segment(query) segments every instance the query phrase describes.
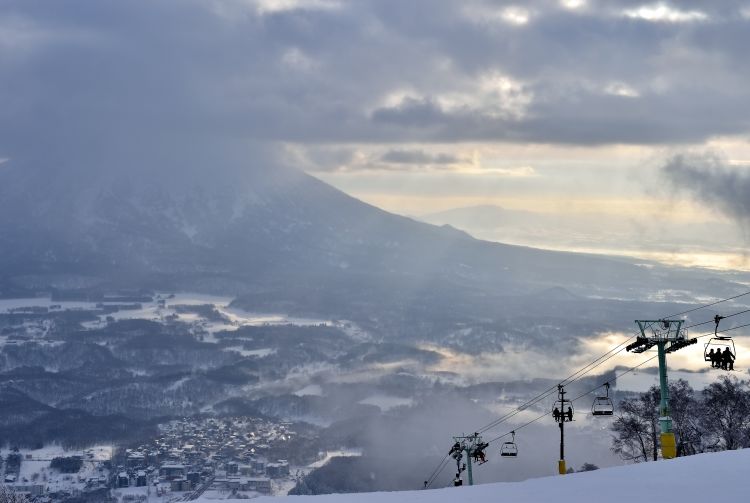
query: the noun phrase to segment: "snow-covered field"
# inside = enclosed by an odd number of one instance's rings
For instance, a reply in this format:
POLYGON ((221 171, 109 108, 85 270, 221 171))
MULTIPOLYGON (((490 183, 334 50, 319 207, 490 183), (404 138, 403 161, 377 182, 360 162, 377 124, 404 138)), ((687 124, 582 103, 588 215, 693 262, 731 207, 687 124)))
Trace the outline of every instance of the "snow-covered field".
MULTIPOLYGON (((40 449, 29 450, 25 449, 20 451, 23 460, 21 464, 18 483, 42 484, 51 492, 63 490, 82 490, 89 479, 102 477, 106 480, 109 471, 103 468, 103 462, 111 459, 114 448, 110 445, 99 445, 83 450, 69 450, 57 445, 51 445, 40 449), (84 461, 80 471, 74 474, 64 474, 50 467, 51 460, 56 457, 79 456, 84 461)), ((2 454, 7 456, 7 451, 2 454)))
POLYGON ((745 450, 706 454, 666 461, 652 462, 611 468, 588 472, 528 480, 514 483, 498 483, 456 488, 399 492, 365 493, 312 496, 290 496, 278 498, 258 498, 257 503, 343 503, 347 502, 368 503, 473 503, 485 503, 499 501, 518 503, 613 503, 656 502, 703 503, 710 500, 739 502, 747 501, 750 482, 747 475, 750 464, 750 448, 745 450))
MULTIPOLYGON (((352 336, 360 339, 365 338, 359 327, 347 321, 334 322, 329 320, 295 317, 277 313, 264 313, 248 312, 238 308, 230 307, 233 297, 218 296, 190 293, 159 293, 152 302, 142 303, 141 309, 125 309, 99 317, 97 321, 85 322, 83 326, 93 329, 106 325, 108 317, 115 320, 128 319, 143 319, 159 321, 169 316, 175 316, 183 322, 199 324, 210 334, 223 330, 234 330, 242 326, 281 325, 289 324, 301 326, 310 326, 322 324, 335 325, 352 336), (209 321, 194 313, 176 311, 175 306, 202 305, 212 304, 227 321, 209 321), (162 300, 166 303, 163 307, 158 304, 158 300, 162 300)), ((73 301, 53 301, 48 297, 39 297, 35 298, 0 299, 0 313, 7 313, 14 309, 41 307, 59 311, 74 310, 92 310, 96 308, 97 302, 73 301)), ((103 305, 124 303, 118 301, 108 302, 104 301, 103 305)), ((216 342, 209 337, 206 342, 216 342)))

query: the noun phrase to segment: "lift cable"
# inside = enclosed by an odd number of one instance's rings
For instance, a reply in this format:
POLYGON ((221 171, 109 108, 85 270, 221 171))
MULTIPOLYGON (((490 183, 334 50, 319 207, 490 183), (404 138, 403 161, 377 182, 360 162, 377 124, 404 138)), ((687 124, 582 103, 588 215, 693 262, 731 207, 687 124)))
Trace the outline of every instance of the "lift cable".
MULTIPOLYGON (((510 435, 515 431, 517 431, 549 415, 550 413, 546 412, 541 415, 519 426, 508 432, 487 441, 487 443, 492 443, 510 435)), ((629 368, 616 375, 614 379, 616 380, 633 371, 658 357, 658 355, 653 355, 637 365, 629 368)), ((600 388, 606 385, 606 382, 586 392, 579 395, 571 400, 572 403, 594 392, 600 388)), ((750 323, 746 323, 738 326, 719 331, 718 333, 722 333, 736 330, 741 328, 750 327, 750 323)), ((696 337, 694 338, 697 339, 715 335, 713 331, 696 337)))
POLYGON ((429 488, 431 485, 437 478, 443 470, 448 464, 450 460, 449 458, 450 454, 448 452, 438 465, 427 480, 425 481, 424 488, 425 489, 429 488))
MULTIPOLYGON (((577 381, 587 373, 620 353, 626 344, 639 334, 635 333, 623 342, 564 379, 559 383, 567 384, 577 381)), ((513 410, 476 431, 482 433, 497 426, 531 406, 548 397, 558 389, 556 384, 513 410)), ((669 318, 686 314, 745 296, 750 295, 750 290, 743 293, 706 304, 664 317, 669 318)), ((428 480, 425 488, 430 486, 447 464, 448 455, 446 455, 428 480)), ((750 312, 750 308, 743 311, 725 316, 727 318, 748 312, 750 312)), ((629 372, 652 360, 652 357, 627 371, 629 372)), ((724 332, 750 326, 748 324, 720 331, 724 332)), ((519 429, 540 419, 547 413, 523 425, 519 429)), ((707 324, 714 321, 709 321, 692 325, 688 328, 707 324)), ((507 436, 510 432, 492 440, 491 442, 507 436)), ((601 385, 591 390, 588 394, 601 387, 601 385)), ((708 336, 712 334, 706 334, 697 338, 708 336)))
MULTIPOLYGON (((622 352, 622 347, 639 334, 638 332, 633 335, 598 358, 559 383, 565 385, 576 380, 571 378, 591 366, 586 372, 594 368, 604 361, 597 363, 600 359, 604 358, 611 353, 617 351, 617 353, 622 352)), ((741 297, 748 295, 750 295, 750 291, 748 291, 737 295, 683 311, 678 313, 671 314, 662 318, 663 319, 667 319, 687 314, 704 308, 709 307, 741 297)), ((750 312, 750 308, 736 313, 722 317, 727 318, 750 312)), ((705 322, 692 325, 685 327, 686 329, 715 322, 713 319, 705 322)))
POLYGON ((739 298, 748 295, 750 295, 750 291, 748 291, 743 293, 730 297, 718 300, 718 301, 700 306, 678 313, 672 314, 664 318, 669 318, 682 315, 719 304, 725 302, 739 298))
MULTIPOLYGON (((590 371, 604 363, 624 350, 626 344, 639 334, 636 333, 602 355, 559 382, 558 384, 567 385, 578 380, 590 371)), ((495 427, 520 412, 553 394, 557 388, 557 384, 545 390, 535 397, 497 419, 477 430, 480 434, 495 427)), ((750 291, 744 293, 708 304, 670 315, 664 318, 669 318, 683 315, 688 313, 747 295, 750 295, 750 291)), ((728 318, 750 312, 750 308, 736 313, 725 316, 723 318, 728 318)), ((706 322, 691 325, 685 328, 690 328, 714 322, 713 319, 706 322)))
MULTIPOLYGON (((750 312, 750 308, 745 310, 731 314, 722 316, 721 319, 726 319, 743 314, 750 312)), ((699 323, 698 323, 684 327, 687 329, 712 323, 715 323, 715 319, 714 319, 703 322, 699 323)))
MULTIPOLYGON (((614 377, 615 380, 633 371, 651 361, 659 355, 654 355, 637 365, 627 369, 614 377)), ((543 414, 517 427, 512 431, 517 431, 541 419, 550 415, 549 412, 544 412, 543 414)), ((602 384, 571 400, 573 402, 601 388, 605 384, 602 384)), ((512 430, 488 441, 488 443, 492 443, 511 434, 512 430)))
MULTIPOLYGON (((512 433, 524 428, 548 416, 549 412, 544 413, 516 427, 512 430, 489 440, 487 443, 491 444, 512 434, 512 433)), ((615 376, 614 381, 634 371, 649 362, 653 361, 659 355, 653 355, 637 365, 629 368, 615 376)), ((425 487, 427 489, 447 465, 447 461, 448 455, 446 455, 433 473, 425 487)), ((592 393, 607 384, 604 383, 572 399, 572 403, 592 393)), ((723 333, 747 327, 750 327, 750 323, 722 330, 716 333, 723 333)), ((525 410, 528 406, 524 405, 515 410, 511 417, 525 410)), ((697 339, 707 337, 716 334, 713 332, 709 332, 694 338, 697 339)), ((738 315, 750 311, 749 309, 744 311, 725 316, 726 318, 738 315)), ((695 326, 705 324, 705 323, 693 325, 695 326)), ((548 396, 552 393, 550 393, 544 396, 548 396)), ((536 403, 542 399, 533 402, 536 403)))

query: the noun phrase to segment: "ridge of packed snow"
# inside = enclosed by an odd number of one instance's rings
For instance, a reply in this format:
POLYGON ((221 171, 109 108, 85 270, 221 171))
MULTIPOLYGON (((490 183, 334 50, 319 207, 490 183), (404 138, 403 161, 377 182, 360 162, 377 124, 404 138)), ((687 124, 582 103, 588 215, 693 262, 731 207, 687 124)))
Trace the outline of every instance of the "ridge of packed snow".
MULTIPOLYGON (((704 503, 708 498, 723 501, 745 501, 750 487, 748 472, 750 465, 750 449, 703 454, 682 458, 615 467, 587 472, 533 479, 517 482, 484 484, 468 487, 392 492, 338 494, 311 496, 264 497, 254 500, 259 503, 344 503, 348 502, 367 503, 486 503, 496 501, 504 501, 516 503, 541 503, 545 502, 566 503, 625 503, 655 501, 689 503, 704 503)), ((199 498, 199 502, 207 503, 215 500, 199 498)), ((248 500, 223 500, 239 502, 248 500)), ((415 475, 415 485, 419 482, 415 475)))

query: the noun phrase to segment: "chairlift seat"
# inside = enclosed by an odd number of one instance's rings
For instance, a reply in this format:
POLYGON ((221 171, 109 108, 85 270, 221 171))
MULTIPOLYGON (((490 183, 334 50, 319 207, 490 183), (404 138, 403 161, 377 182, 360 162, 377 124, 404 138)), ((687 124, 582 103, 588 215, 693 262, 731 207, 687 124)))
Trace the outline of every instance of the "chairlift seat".
POLYGON ((614 406, 611 399, 608 397, 601 396, 603 397, 596 397, 592 405, 592 415, 597 416, 612 416, 614 411, 614 406))
POLYGON ((735 359, 737 355, 736 348, 732 337, 728 336, 718 336, 718 335, 711 338, 704 346, 704 362, 712 362, 709 354, 712 349, 716 352, 723 353, 724 348, 728 348, 735 359))
POLYGON ((501 457, 517 457, 518 453, 518 448, 515 442, 515 431, 511 431, 512 439, 509 441, 504 442, 501 446, 500 453, 501 457))
POLYGON ((501 457, 517 457, 518 453, 518 449, 515 443, 511 442, 506 442, 502 444, 500 453, 501 457))
POLYGON ((572 416, 575 411, 571 400, 566 399, 562 400, 558 400, 554 403, 553 410, 553 416, 556 408, 560 414, 559 416, 554 419, 558 422, 566 422, 573 421, 572 416), (568 415, 568 410, 569 408, 572 414, 568 415))

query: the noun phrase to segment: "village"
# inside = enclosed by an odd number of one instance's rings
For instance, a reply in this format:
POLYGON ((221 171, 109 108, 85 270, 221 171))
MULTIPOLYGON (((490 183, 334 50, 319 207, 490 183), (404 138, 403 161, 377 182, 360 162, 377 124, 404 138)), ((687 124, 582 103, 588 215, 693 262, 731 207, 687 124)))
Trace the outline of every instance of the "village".
POLYGON ((55 503, 73 497, 129 502, 148 501, 160 502, 189 501, 201 497, 210 499, 249 498, 261 495, 284 495, 303 477, 321 463, 318 458, 328 459, 325 454, 314 449, 315 439, 297 431, 295 424, 248 417, 228 418, 185 418, 160 425, 157 437, 133 448, 111 449, 95 448, 78 451, 57 451, 53 448, 32 451, 14 450, 4 454, 4 483, 36 503, 55 503), (298 464, 289 463, 289 453, 298 464), (299 464, 303 459, 311 462, 299 464))

